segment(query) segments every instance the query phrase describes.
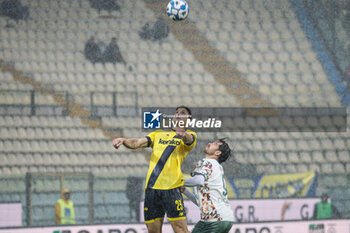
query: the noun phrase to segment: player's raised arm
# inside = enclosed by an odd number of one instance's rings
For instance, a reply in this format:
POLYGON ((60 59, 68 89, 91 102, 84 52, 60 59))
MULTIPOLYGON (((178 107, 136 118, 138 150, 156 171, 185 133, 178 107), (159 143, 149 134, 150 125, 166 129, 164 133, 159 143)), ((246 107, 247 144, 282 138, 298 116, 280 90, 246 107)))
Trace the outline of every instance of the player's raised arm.
POLYGON ((147 147, 148 143, 148 139, 146 138, 131 139, 121 138, 115 138, 117 139, 113 139, 113 146, 117 149, 122 145, 130 149, 136 149, 140 148, 147 147))
POLYGON ((182 129, 177 129, 176 131, 176 135, 182 138, 182 139, 186 145, 188 145, 192 144, 194 140, 194 136, 190 133, 184 131, 186 130, 182 129))

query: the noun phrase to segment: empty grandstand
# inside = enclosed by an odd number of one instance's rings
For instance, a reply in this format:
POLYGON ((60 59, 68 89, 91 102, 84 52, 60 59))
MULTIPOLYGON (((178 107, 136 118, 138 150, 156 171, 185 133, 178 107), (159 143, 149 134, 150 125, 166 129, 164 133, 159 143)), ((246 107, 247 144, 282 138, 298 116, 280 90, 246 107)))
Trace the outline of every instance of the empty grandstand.
MULTIPOLYGON (((29 18, 15 21, 7 16, 0 16, 0 184, 0 202, 22 202, 22 226, 39 226, 54 225, 54 205, 59 197, 62 186, 69 188, 76 206, 77 224, 139 222, 138 217, 132 212, 127 195, 127 177, 138 177, 144 179, 147 173, 150 151, 146 149, 132 152, 123 148, 115 152, 111 140, 114 136, 142 137, 147 134, 141 130, 141 107, 175 107, 181 105, 192 107, 326 107, 347 107, 350 102, 345 70, 350 63, 350 50, 346 51, 350 35, 343 26, 346 16, 338 16, 335 23, 330 16, 320 17, 328 5, 321 4, 322 8, 314 8, 315 1, 289 0, 227 0, 189 1, 191 11, 187 21, 179 23, 165 19, 170 28, 170 35, 162 41, 143 40, 138 33, 146 22, 153 22, 164 13, 167 1, 139 0, 118 0, 121 11, 96 10, 88 0, 22 0, 22 5, 29 7, 29 18), (91 36, 105 43, 115 37, 126 63, 92 63, 84 57, 84 45, 91 36), (335 32, 324 26, 323 22, 338 24, 335 32)), ((344 217, 350 218, 350 126, 343 132, 305 132, 291 128, 285 132, 254 132, 254 124, 249 132, 213 132, 199 133, 196 149, 186 159, 183 167, 184 173, 190 173, 208 140, 226 136, 234 149, 234 159, 224 165, 226 176, 243 178, 263 174, 301 173, 313 171, 317 174, 316 196, 326 191, 344 217)))

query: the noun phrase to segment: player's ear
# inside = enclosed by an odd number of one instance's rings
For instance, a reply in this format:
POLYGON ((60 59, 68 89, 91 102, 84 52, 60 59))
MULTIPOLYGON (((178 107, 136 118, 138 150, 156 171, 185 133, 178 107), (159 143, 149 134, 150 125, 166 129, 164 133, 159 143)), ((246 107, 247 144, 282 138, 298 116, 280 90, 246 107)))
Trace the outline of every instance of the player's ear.
POLYGON ((222 152, 220 150, 216 150, 214 153, 214 155, 218 156, 219 157, 220 156, 222 152))

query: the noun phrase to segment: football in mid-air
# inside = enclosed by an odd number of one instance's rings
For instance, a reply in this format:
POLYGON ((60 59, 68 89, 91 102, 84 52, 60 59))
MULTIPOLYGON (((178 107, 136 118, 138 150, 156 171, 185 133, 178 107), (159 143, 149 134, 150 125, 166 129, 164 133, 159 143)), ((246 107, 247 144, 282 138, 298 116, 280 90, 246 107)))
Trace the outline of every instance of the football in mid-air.
POLYGON ((189 7, 186 1, 184 0, 172 0, 168 3, 167 8, 167 15, 172 19, 175 21, 178 21, 186 19, 189 13, 189 7))

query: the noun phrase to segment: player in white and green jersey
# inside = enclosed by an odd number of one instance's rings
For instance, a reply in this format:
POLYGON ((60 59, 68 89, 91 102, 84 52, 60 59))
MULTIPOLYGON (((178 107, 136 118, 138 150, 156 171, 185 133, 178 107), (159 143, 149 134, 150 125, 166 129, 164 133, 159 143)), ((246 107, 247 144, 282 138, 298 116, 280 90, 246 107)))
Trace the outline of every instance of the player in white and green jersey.
POLYGON ((184 186, 190 187, 194 187, 195 194, 191 193, 187 188, 183 190, 185 195, 200 208, 201 214, 201 220, 196 225, 192 232, 193 233, 228 233, 233 225, 233 213, 227 197, 227 191, 224 176, 224 171, 221 163, 227 160, 231 154, 231 150, 228 144, 222 139, 208 144, 204 150, 205 158, 199 161, 195 169, 192 173, 192 177, 185 180, 184 186))

